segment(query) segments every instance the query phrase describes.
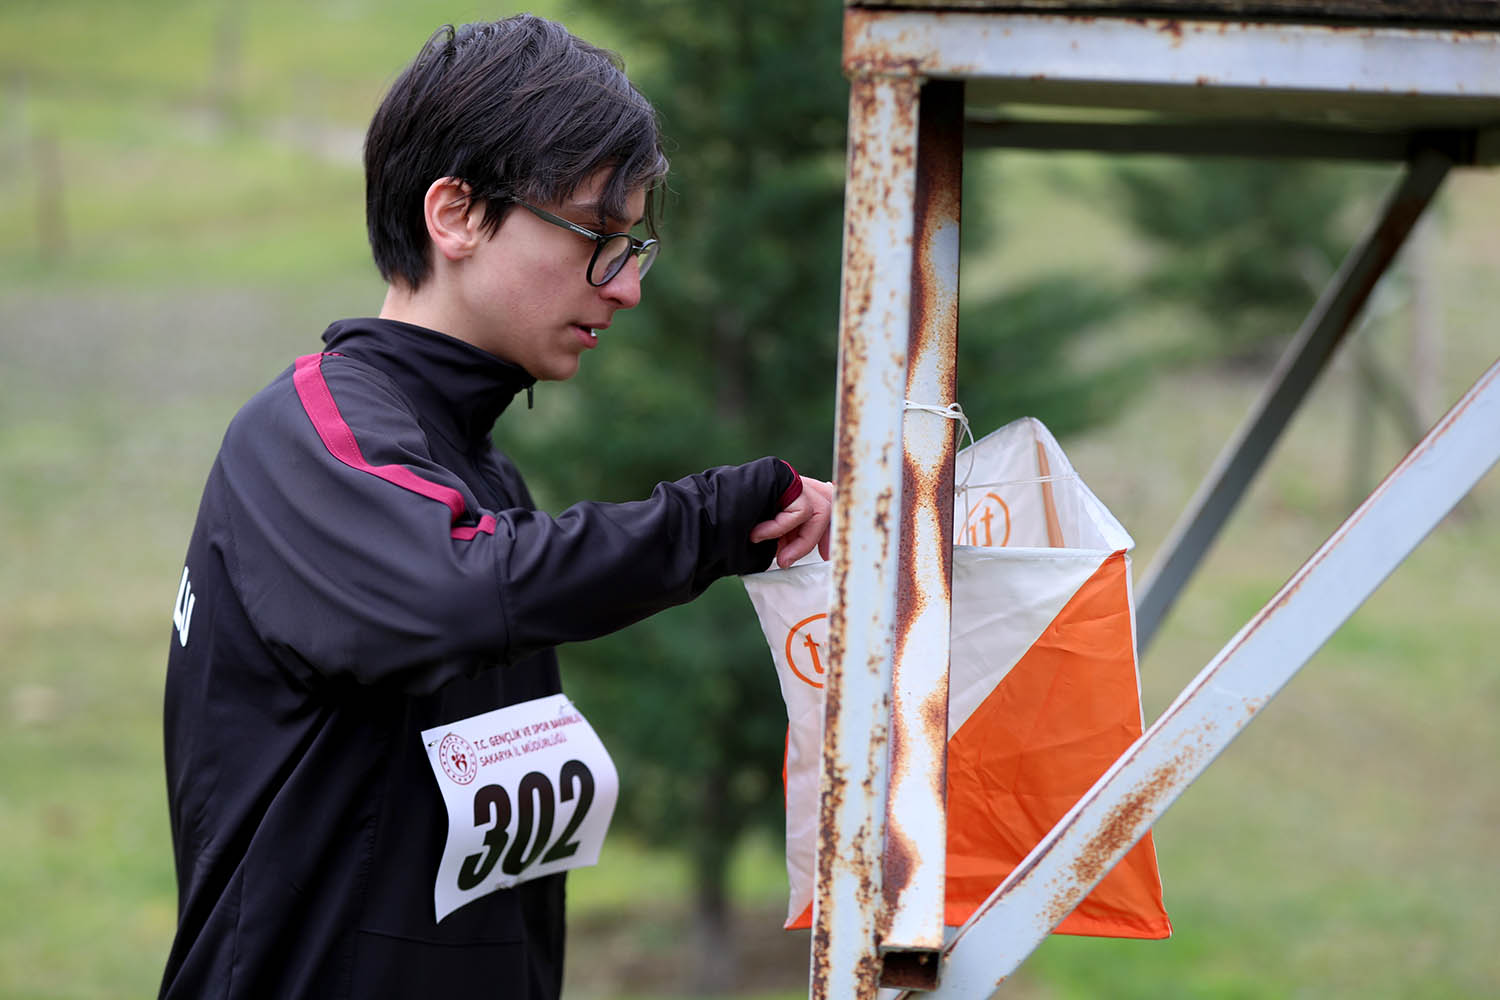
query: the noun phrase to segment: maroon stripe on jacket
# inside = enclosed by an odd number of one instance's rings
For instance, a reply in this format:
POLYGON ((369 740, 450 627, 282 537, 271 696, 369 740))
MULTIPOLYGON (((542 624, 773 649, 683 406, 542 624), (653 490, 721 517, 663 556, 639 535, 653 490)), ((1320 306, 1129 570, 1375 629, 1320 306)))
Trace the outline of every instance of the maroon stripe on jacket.
MULTIPOLYGON (((425 479, 404 466, 393 464, 374 466, 367 461, 360 450, 352 430, 344 419, 321 371, 322 353, 297 358, 293 379, 297 394, 319 437, 332 456, 351 468, 367 473, 423 496, 445 504, 450 510, 450 524, 464 515, 466 508, 462 493, 451 487, 425 479)), ((476 526, 453 526, 450 534, 454 539, 471 540, 479 533, 494 534, 496 523, 491 515, 483 515, 476 526)))

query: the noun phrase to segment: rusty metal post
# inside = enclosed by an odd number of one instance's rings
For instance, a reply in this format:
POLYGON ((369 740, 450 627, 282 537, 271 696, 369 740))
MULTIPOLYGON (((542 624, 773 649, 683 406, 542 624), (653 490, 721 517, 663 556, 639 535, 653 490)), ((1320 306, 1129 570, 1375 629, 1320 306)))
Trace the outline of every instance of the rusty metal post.
POLYGON ((947 947, 943 983, 931 997, 987 997, 1111 869, 1347 619, 1500 458, 1500 361, 1493 365, 1243 629, 1215 657, 1141 738, 1109 769, 976 912, 947 947))
MULTIPOLYGON (((903 480, 896 606, 897 629, 892 678, 889 787, 887 796, 883 891, 889 925, 880 943, 882 985, 930 989, 937 985, 944 924, 949 643, 951 627, 953 472, 959 425, 928 410, 912 409, 905 415, 903 441, 903 480)), ((959 242, 963 141, 963 84, 959 81, 931 81, 922 88, 919 103, 907 400, 943 408, 956 401, 959 242)))
POLYGON ((811 996, 818 1000, 874 997, 878 986, 885 806, 888 777, 890 685, 896 626, 896 599, 903 480, 902 424, 907 375, 919 81, 912 77, 855 76, 851 81, 836 431, 833 567, 829 605, 830 664, 826 682, 811 964, 811 996))

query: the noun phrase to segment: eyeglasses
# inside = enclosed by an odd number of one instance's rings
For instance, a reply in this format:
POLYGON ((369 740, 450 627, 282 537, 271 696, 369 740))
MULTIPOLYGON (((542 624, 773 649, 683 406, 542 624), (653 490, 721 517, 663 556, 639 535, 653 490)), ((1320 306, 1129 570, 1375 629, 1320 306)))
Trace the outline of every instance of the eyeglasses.
POLYGON ((659 245, 657 239, 637 240, 628 233, 600 234, 581 227, 546 211, 518 200, 519 205, 545 221, 595 241, 596 245, 586 272, 586 278, 590 285, 597 287, 605 285, 618 275, 632 257, 636 260, 639 278, 644 278, 658 255, 659 245))

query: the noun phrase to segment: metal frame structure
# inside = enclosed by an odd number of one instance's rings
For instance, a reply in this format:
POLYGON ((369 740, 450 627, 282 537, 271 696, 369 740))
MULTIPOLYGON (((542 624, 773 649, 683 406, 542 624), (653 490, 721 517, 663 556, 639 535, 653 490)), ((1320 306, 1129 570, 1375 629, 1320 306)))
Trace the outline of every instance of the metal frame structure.
POLYGON ((1405 174, 1311 312, 1252 412, 1207 478, 1146 576, 1137 615, 1141 644, 1147 642, 1452 167, 1500 162, 1500 13, 1442 0, 1142 0, 908 1, 890 6, 866 0, 845 10, 844 68, 851 85, 835 468, 834 550, 810 996, 818 998, 874 997, 882 985, 958 997, 986 996, 1029 954, 1500 456, 1500 364, 1491 370, 1095 785, 956 935, 945 936, 942 924, 954 425, 932 412, 955 402, 960 188, 964 146, 1223 155, 1315 156, 1405 162, 1405 174))

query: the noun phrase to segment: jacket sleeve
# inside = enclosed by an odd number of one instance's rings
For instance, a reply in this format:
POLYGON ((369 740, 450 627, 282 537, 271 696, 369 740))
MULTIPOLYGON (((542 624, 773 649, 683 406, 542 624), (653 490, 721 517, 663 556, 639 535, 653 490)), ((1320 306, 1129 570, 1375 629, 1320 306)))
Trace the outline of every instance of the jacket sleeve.
POLYGON ((581 503, 555 516, 523 509, 483 511, 459 476, 435 462, 413 411, 384 376, 348 359, 312 355, 246 405, 228 429, 219 462, 232 578, 255 630, 278 654, 319 675, 428 692, 451 679, 567 641, 597 637, 692 598, 719 577, 763 569, 774 556, 775 543, 750 544, 750 527, 773 516, 796 476, 787 464, 771 457, 658 485, 648 500, 622 504, 581 503))

